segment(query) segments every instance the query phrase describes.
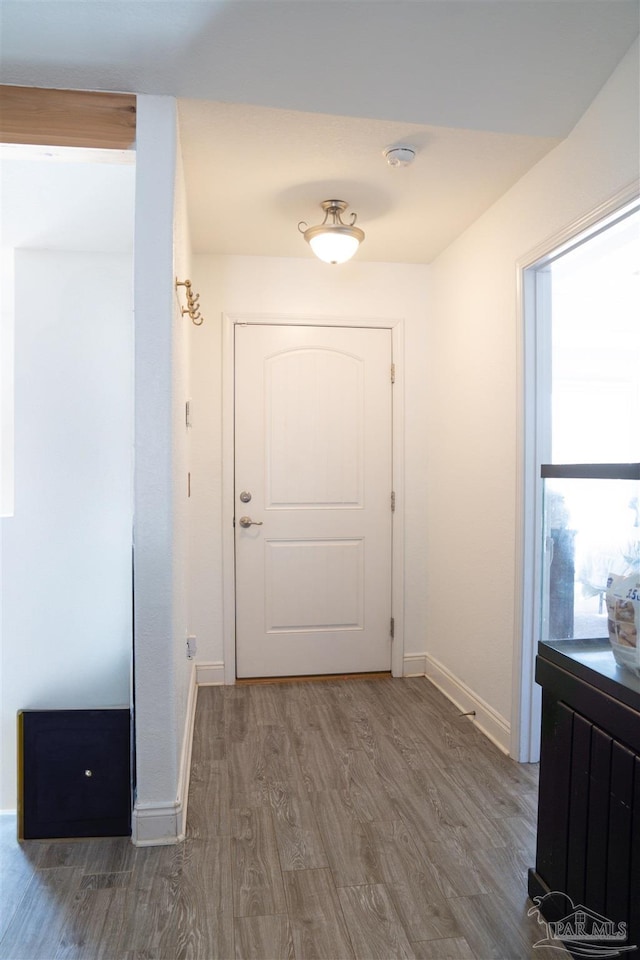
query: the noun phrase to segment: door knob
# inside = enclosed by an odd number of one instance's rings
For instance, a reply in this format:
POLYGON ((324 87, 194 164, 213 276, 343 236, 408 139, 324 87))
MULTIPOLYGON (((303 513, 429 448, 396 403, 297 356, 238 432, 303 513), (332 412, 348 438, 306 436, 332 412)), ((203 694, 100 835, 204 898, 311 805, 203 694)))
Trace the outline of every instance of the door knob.
POLYGON ((239 519, 239 523, 241 527, 246 528, 250 527, 252 525, 261 525, 264 523, 261 521, 253 521, 249 516, 244 516, 239 519))

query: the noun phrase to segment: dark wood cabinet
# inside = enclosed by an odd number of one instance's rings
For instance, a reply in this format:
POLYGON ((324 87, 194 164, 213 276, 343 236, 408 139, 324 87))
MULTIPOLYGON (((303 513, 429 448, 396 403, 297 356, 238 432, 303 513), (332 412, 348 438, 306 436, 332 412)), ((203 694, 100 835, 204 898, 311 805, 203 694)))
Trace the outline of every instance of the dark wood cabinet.
POLYGON ((545 898, 540 909, 547 920, 558 921, 566 914, 569 897, 573 905, 627 927, 627 944, 640 945, 640 678, 616 665, 606 641, 568 641, 540 644, 535 676, 543 691, 542 728, 536 866, 529 873, 529 893, 532 898, 555 892, 563 896, 545 898))

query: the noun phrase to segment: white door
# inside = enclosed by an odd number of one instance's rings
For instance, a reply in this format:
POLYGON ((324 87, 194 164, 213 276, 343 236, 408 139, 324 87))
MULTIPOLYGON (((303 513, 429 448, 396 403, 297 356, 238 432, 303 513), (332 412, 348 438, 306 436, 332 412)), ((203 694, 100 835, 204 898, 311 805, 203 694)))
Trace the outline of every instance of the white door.
POLYGON ((248 324, 235 327, 235 504, 237 677, 253 677, 379 671, 390 670, 392 444, 391 332, 387 329, 248 324))

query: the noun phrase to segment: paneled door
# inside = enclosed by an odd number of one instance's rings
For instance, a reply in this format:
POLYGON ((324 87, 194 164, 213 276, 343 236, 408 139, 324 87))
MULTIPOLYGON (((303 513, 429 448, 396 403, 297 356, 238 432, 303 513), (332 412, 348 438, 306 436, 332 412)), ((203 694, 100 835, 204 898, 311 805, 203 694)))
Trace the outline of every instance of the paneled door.
POLYGON ((306 675, 390 670, 391 657, 392 429, 391 334, 389 329, 282 325, 241 324, 235 326, 235 505, 237 677, 306 675))

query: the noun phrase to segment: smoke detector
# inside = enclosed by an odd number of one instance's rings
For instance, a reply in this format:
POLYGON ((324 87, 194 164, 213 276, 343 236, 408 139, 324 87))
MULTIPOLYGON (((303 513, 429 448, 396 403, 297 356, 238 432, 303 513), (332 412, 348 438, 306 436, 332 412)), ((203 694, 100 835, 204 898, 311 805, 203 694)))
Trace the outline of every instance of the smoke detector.
POLYGON ((383 154, 389 166, 394 167, 405 167, 411 164, 415 158, 416 152, 414 148, 407 146, 391 146, 384 150, 383 154))

